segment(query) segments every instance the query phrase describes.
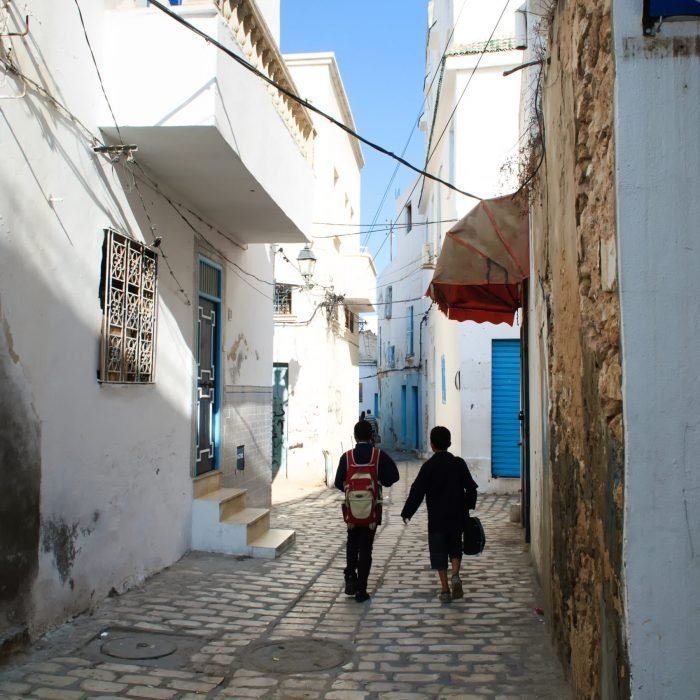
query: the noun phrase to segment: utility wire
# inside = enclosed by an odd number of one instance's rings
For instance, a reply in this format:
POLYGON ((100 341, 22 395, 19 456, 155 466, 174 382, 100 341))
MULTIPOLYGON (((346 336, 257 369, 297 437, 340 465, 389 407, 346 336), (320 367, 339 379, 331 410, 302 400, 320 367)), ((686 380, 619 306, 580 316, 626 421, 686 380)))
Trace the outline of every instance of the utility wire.
MULTIPOLYGON (((447 121, 444 128, 435 144, 435 146, 429 153, 426 160, 425 169, 427 169, 429 163, 456 112, 457 108, 462 100, 481 61, 509 4, 510 0, 506 0, 506 2, 488 40, 485 44, 479 55, 477 62, 472 70, 468 80, 447 121)), ((420 181, 420 177, 416 179, 406 201, 410 201, 412 195, 420 181)), ((375 258, 383 247, 390 234, 390 232, 384 239, 374 255, 375 258)), ((400 214, 396 216, 395 224, 398 220, 400 214)), ((445 60, 445 55, 444 53, 441 62, 445 60)))
MULTIPOLYGON (((430 83, 421 103, 420 110, 412 127, 401 155, 404 155, 419 123, 427 98, 433 85, 438 72, 437 68, 431 79, 430 83)), ((397 163, 373 218, 373 224, 376 223, 389 191, 398 171, 399 164, 397 163)), ((441 59, 437 66, 439 66, 446 53, 456 29, 457 24, 460 18, 468 0, 463 0, 461 8, 447 40, 445 46, 441 59)), ((372 228, 367 235, 363 245, 368 246, 371 235, 376 231, 372 228)))
POLYGON ((197 28, 157 0, 150 0, 150 4, 207 41, 233 59, 245 68, 289 98, 322 117, 369 147, 397 161, 422 176, 437 182, 460 194, 482 201, 483 198, 460 189, 450 183, 419 168, 403 158, 362 136, 346 125, 297 95, 292 91, 270 78, 245 60, 219 42, 197 28))
MULTIPOLYGON (((78 0, 74 0, 78 13, 84 35, 98 79, 103 94, 116 128, 121 143, 124 144, 119 125, 109 100, 90 40, 87 31, 83 16, 78 0)), ((161 243, 159 251, 168 269, 170 274, 176 285, 177 290, 184 298, 188 306, 191 306, 191 302, 183 286, 177 278, 161 243)), ((139 198, 149 225, 151 236, 154 243, 156 242, 155 225, 154 225, 137 182, 134 178, 134 187, 139 198)))

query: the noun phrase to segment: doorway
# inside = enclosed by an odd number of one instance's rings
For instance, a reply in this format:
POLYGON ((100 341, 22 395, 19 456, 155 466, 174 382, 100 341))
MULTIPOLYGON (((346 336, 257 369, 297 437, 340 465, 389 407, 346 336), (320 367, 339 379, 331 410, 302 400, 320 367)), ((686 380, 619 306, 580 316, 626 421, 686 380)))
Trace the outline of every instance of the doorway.
POLYGON ((196 386, 196 418, 195 477, 219 468, 220 419, 219 410, 220 400, 219 355, 218 350, 220 343, 221 267, 200 255, 199 260, 199 273, 196 342, 197 379, 196 386))

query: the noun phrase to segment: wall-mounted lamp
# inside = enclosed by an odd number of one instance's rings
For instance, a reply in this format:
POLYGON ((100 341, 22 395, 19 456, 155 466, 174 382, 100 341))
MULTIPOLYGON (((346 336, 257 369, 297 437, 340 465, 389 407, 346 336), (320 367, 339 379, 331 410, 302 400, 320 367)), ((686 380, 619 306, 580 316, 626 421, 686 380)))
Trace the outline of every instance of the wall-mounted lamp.
POLYGON ((299 271, 304 279, 306 289, 309 289, 313 286, 310 281, 315 269, 317 259, 310 247, 308 245, 299 251, 297 258, 299 269, 299 271))

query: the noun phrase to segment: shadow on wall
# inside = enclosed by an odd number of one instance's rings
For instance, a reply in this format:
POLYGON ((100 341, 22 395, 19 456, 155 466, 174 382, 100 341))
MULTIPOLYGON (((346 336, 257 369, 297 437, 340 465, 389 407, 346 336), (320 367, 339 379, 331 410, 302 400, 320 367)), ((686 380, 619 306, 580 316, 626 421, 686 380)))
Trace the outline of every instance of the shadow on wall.
POLYGON ((14 347, 12 331, 4 315, 0 296, 0 420, 0 463, 3 475, 3 487, 0 491, 0 638, 13 636, 12 629, 28 626, 31 585, 37 574, 40 528, 41 436, 41 424, 33 403, 33 396, 25 376, 25 371, 14 347))

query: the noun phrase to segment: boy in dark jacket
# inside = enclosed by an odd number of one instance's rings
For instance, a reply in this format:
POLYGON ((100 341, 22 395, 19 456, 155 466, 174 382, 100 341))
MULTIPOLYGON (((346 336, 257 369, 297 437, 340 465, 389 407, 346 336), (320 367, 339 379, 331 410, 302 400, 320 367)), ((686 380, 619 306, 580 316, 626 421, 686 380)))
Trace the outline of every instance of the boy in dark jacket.
POLYGON ((412 486, 401 514, 406 525, 425 498, 428 511, 428 537, 431 567, 438 572, 441 585, 440 601, 444 603, 463 597, 463 587, 459 576, 462 554, 462 535, 465 519, 468 514, 468 506, 475 501, 477 485, 474 481, 465 461, 447 451, 451 443, 450 431, 441 425, 432 429, 430 436, 431 448, 435 454, 423 464, 412 486), (448 583, 447 570, 448 558, 451 562, 451 591, 448 583))
MULTIPOLYGON (((373 543, 376 532, 376 527, 349 525, 347 534, 345 580, 345 595, 354 595, 356 601, 362 603, 370 598, 367 589, 368 576, 371 568, 373 543)), ((354 427, 354 435, 357 445, 352 451, 352 459, 358 464, 368 464, 373 452, 371 423, 360 421, 354 427)), ((399 480, 398 468, 392 458, 385 451, 379 450, 377 476, 380 485, 388 488, 399 480)), ((344 492, 347 473, 347 452, 340 457, 334 484, 337 488, 344 492)))

